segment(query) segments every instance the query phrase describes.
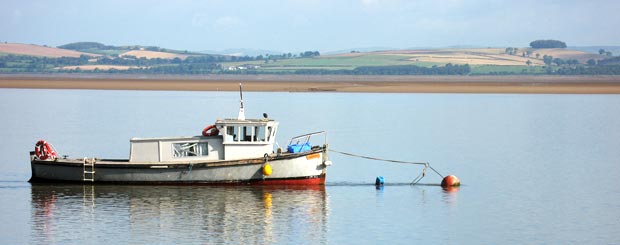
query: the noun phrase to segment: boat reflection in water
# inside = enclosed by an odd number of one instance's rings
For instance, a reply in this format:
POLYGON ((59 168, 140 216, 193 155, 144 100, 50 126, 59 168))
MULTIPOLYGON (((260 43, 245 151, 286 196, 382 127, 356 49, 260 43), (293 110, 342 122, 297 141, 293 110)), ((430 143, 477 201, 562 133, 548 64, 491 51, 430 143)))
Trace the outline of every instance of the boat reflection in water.
POLYGON ((43 185, 33 184, 31 190, 32 204, 32 238, 34 243, 66 242, 79 243, 128 241, 183 244, 200 242, 217 243, 259 243, 282 242, 288 243, 304 241, 313 243, 326 241, 327 220, 329 209, 324 185, 305 186, 145 186, 87 185, 43 185))

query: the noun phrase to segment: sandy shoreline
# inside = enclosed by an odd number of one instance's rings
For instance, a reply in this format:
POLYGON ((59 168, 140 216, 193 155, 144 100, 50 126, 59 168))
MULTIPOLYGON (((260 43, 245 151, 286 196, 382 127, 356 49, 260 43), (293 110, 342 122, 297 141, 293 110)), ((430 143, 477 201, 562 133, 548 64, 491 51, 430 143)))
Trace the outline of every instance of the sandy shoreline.
POLYGON ((302 92, 356 92, 379 93, 511 93, 570 94, 620 94, 620 76, 306 76, 284 75, 221 75, 191 76, 155 75, 115 75, 65 74, 59 75, 37 74, 33 75, 1 74, 0 79, 0 88, 62 89, 128 90, 167 90, 190 91, 238 91, 238 83, 243 82, 245 91, 302 92))

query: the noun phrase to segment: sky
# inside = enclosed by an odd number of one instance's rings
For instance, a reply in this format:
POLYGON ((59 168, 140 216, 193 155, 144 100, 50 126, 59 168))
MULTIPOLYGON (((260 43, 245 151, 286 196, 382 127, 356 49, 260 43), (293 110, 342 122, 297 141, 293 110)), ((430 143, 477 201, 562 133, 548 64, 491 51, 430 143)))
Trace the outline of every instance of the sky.
POLYGON ((172 49, 196 51, 242 48, 294 52, 306 50, 332 51, 348 49, 374 47, 405 48, 465 46, 494 47, 527 47, 531 41, 538 39, 559 39, 573 46, 620 45, 620 13, 620 0, 524 0, 518 1, 496 0, 266 0, 259 1, 243 0, 185 0, 167 1, 145 0, 95 0, 83 1, 57 0, 53 1, 23 0, 2 0, 0 11, 0 42, 11 42, 55 46, 81 41, 95 41, 110 45, 149 45, 172 49))

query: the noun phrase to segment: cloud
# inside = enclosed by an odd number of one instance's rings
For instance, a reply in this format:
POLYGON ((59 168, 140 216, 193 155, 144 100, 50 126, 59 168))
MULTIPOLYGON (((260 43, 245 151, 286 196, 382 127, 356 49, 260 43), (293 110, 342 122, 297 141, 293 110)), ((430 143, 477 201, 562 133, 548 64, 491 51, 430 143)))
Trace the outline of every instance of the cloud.
POLYGON ((242 20, 236 17, 230 16, 224 16, 217 19, 216 20, 214 24, 214 28, 222 30, 235 29, 243 27, 245 24, 242 20))

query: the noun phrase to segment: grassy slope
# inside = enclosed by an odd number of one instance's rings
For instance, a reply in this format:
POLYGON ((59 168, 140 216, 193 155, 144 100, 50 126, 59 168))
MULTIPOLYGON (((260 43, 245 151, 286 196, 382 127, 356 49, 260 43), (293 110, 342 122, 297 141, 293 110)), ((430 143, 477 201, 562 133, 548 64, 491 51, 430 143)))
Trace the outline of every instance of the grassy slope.
POLYGON ((504 49, 496 48, 493 49, 454 49, 420 50, 391 51, 350 54, 333 55, 310 58, 299 58, 279 60, 275 62, 271 60, 267 63, 263 61, 235 62, 222 63, 223 67, 232 66, 239 66, 245 64, 259 65, 263 71, 293 71, 297 69, 326 69, 330 70, 343 69, 352 69, 361 66, 414 65, 428 67, 435 65, 444 65, 448 63, 459 64, 470 64, 473 74, 508 73, 526 73, 535 74, 544 73, 542 55, 550 55, 564 59, 577 59, 583 64, 588 58, 601 59, 605 57, 568 49, 538 49, 520 48, 519 55, 504 54, 504 49), (531 49, 532 53, 531 57, 522 57, 521 53, 531 49), (525 64, 528 59, 533 63, 530 67, 525 64), (536 52, 540 55, 538 60, 535 56, 536 52))
POLYGON ((269 64, 263 61, 235 62, 223 63, 223 66, 237 66, 245 64, 259 65, 262 69, 277 70, 311 69, 353 69, 360 66, 377 66, 400 65, 407 65, 430 66, 428 67, 439 63, 425 62, 419 62, 408 60, 409 57, 401 55, 388 55, 367 53, 365 54, 355 55, 321 56, 323 57, 304 58, 286 59, 274 61, 269 61, 269 64))
POLYGON ((115 49, 84 49, 79 51, 84 52, 99 54, 104 55, 118 55, 128 51, 127 50, 115 49))

